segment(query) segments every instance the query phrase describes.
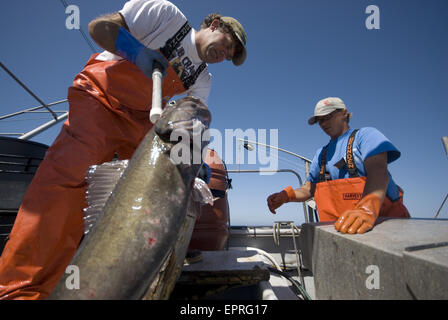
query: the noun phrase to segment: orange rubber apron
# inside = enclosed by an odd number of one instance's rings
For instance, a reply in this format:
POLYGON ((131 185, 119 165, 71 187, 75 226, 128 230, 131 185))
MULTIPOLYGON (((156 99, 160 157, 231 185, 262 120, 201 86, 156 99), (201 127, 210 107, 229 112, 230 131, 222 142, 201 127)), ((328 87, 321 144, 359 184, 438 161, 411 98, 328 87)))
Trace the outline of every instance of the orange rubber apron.
MULTIPOLYGON (((149 120, 152 95, 152 80, 148 78, 134 65, 127 60, 109 61, 95 60, 96 54, 90 58, 82 72, 78 74, 68 92, 69 108, 69 116, 56 139, 49 149, 26 192, 8 241, 0 258, 0 299, 44 299, 50 294, 75 253, 83 235, 83 208, 87 207, 85 200, 86 183, 85 176, 89 166, 112 160, 115 153, 121 159, 129 159, 152 125, 149 120)), ((170 64, 163 82, 163 97, 170 97, 186 92, 182 82, 170 64)))
MULTIPOLYGON (((327 181, 325 173, 325 166, 327 146, 323 149, 322 154, 320 172, 320 182, 317 183, 314 198, 316 203, 320 221, 323 222, 337 220, 341 214, 348 210, 354 209, 356 205, 362 197, 366 181, 366 177, 360 177, 355 164, 353 154, 353 144, 357 130, 354 130, 348 140, 346 154, 346 163, 350 178, 331 180, 327 181)), ((410 216, 406 208, 403 203, 403 192, 399 186, 399 198, 393 202, 386 196, 384 199, 379 215, 385 217, 398 217, 409 218, 410 216)))

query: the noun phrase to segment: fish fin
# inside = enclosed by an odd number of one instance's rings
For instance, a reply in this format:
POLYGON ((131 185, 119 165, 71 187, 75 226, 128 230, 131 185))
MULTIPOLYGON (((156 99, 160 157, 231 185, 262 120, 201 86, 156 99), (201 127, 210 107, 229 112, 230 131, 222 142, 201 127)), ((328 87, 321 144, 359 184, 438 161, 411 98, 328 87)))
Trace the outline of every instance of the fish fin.
POLYGON ((88 234, 91 231, 102 216, 104 207, 111 194, 128 165, 128 160, 115 160, 110 162, 106 162, 100 165, 96 165, 90 166, 87 172, 86 179, 88 185, 86 193, 86 200, 88 207, 84 208, 84 234, 88 234))

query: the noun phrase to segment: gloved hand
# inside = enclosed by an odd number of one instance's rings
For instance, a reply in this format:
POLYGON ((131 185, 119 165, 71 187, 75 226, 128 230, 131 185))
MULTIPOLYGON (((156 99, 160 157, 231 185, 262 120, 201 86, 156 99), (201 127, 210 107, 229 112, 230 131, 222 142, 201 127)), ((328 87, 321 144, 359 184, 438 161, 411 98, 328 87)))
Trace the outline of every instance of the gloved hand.
POLYGON ((161 69, 164 78, 166 75, 165 71, 168 67, 168 63, 162 54, 159 52, 148 48, 143 45, 124 28, 120 27, 116 40, 115 45, 116 54, 120 56, 125 58, 136 65, 147 77, 152 78, 152 73, 155 62, 158 62, 159 66, 162 70, 161 69))
POLYGON ((343 233, 355 234, 356 233, 361 234, 372 229, 377 218, 381 207, 381 199, 374 194, 368 194, 360 200, 354 209, 345 211, 340 217, 335 224, 335 229, 343 233))
POLYGON ((212 173, 210 168, 209 165, 204 162, 200 169, 198 174, 198 178, 202 179, 207 185, 210 181, 212 173))
POLYGON ((276 214, 275 210, 285 203, 295 200, 295 193, 292 187, 290 185, 280 192, 270 195, 267 199, 267 203, 270 211, 274 214, 276 214))

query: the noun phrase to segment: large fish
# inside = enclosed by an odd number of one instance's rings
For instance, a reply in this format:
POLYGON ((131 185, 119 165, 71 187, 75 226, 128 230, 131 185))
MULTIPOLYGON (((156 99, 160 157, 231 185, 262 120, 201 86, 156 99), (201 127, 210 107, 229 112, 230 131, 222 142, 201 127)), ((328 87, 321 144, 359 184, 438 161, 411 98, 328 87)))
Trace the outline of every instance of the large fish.
POLYGON ((186 250, 189 239, 180 242, 185 227, 191 229, 194 221, 187 221, 187 210, 194 181, 201 166, 201 154, 208 141, 201 139, 203 132, 209 127, 211 116, 206 106, 196 99, 189 96, 171 103, 167 106, 152 130, 146 136, 132 157, 120 180, 106 203, 103 215, 86 237, 69 265, 76 266, 79 273, 79 288, 68 287, 66 281, 70 274, 64 274, 49 299, 127 299, 158 298, 160 293, 155 296, 153 287, 160 281, 160 271, 172 265, 177 268, 183 257, 174 254, 172 250, 186 250))

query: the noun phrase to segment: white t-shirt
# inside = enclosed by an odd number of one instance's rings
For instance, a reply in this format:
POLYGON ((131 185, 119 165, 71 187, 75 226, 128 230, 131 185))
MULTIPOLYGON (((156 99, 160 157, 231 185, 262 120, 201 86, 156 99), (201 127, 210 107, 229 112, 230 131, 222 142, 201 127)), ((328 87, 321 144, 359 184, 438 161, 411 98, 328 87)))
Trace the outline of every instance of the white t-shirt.
MULTIPOLYGON (((155 50, 159 49, 165 46, 167 40, 174 36, 179 29, 184 25, 187 20, 183 14, 175 5, 168 1, 162 0, 131 0, 124 4, 123 9, 119 11, 124 18, 132 35, 148 48, 155 50)), ((170 62, 173 66, 180 77, 182 72, 187 75, 193 74, 203 62, 198 55, 195 42, 195 30, 192 28, 179 45, 173 58, 170 62)), ((195 82, 187 91, 187 95, 198 97, 207 105, 207 102, 211 86, 211 76, 207 66, 199 75, 195 82)), ((104 61, 121 59, 121 57, 115 55, 106 51, 96 57, 104 61)))

